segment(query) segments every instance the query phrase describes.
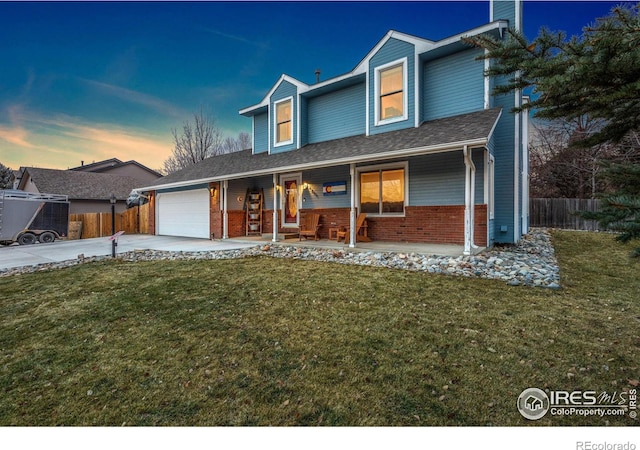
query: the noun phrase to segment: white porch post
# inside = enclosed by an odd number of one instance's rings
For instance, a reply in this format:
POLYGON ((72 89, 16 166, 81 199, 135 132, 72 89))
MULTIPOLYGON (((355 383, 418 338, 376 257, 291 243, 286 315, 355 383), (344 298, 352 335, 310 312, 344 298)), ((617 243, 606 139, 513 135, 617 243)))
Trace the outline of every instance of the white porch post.
MULTIPOLYGON (((521 141, 522 149, 522 209, 522 234, 527 234, 529 231, 529 206, 530 208, 529 192, 530 188, 529 183, 529 149, 528 145, 529 139, 529 112, 524 112, 522 115, 523 126, 522 124, 522 137, 521 141)), ((523 97, 523 103, 529 103, 529 97, 523 97)))
POLYGON ((351 248, 355 247, 357 229, 356 231, 356 208, 355 210, 356 196, 355 190, 356 184, 356 168, 355 163, 351 163, 350 166, 351 195, 350 214, 350 234, 349 238, 350 240, 349 247, 351 248))
POLYGON ((223 239, 229 239, 228 232, 228 180, 224 180, 223 183, 223 198, 222 196, 223 202, 223 239))
POLYGON ((465 167, 465 202, 464 225, 464 255, 471 255, 473 250, 477 248, 474 243, 474 226, 475 204, 475 183, 476 169, 472 159, 471 153, 468 147, 464 146, 463 151, 465 167))
POLYGON ((272 222, 273 220, 273 226, 272 241, 277 242, 278 218, 277 198, 278 196, 278 177, 275 172, 273 175, 273 217, 272 222))

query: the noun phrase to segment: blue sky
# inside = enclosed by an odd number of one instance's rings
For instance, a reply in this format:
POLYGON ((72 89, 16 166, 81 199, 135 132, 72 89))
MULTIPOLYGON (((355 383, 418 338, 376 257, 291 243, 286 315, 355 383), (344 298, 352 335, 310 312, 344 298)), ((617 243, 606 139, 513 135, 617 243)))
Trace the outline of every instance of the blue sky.
MULTIPOLYGON (((63 169, 108 158, 134 159, 157 170, 172 151, 171 128, 178 128, 201 107, 216 119, 218 125, 228 137, 252 130, 250 120, 238 115, 238 110, 259 102, 283 72, 309 84, 315 81, 314 69, 322 69, 322 80, 349 72, 390 29, 437 41, 489 22, 489 1, 381 2, 202 2, 182 3, 150 2, 84 2, 62 3, 0 2, 0 162, 13 168, 31 166, 63 169)), ((571 1, 524 1, 524 24, 527 37, 534 38, 542 26, 579 35, 582 27, 605 15, 619 2, 571 1)))

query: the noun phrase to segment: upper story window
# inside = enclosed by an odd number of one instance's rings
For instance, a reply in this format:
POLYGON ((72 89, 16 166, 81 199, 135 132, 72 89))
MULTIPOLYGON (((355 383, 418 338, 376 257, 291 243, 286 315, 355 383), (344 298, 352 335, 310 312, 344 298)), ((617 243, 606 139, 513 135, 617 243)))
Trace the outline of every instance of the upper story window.
POLYGON ((281 145, 288 144, 293 142, 292 133, 292 105, 293 101, 291 97, 274 103, 275 109, 275 145, 281 145))
POLYGON ((376 92, 376 125, 383 125, 383 124, 407 119, 407 58, 376 68, 375 76, 376 92))

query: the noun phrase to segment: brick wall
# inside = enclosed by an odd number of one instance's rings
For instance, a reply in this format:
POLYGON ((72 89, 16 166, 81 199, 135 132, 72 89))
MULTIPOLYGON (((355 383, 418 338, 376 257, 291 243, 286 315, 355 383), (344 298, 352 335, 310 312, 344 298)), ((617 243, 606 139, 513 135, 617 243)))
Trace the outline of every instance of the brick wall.
MULTIPOLYGON (((239 237, 246 236, 246 212, 241 210, 236 211, 228 211, 228 215, 229 237, 239 237)), ((273 210, 262 210, 262 234, 273 233, 272 221, 273 223, 273 210)), ((220 215, 220 222, 222 225, 222 212, 220 215)), ((279 232, 283 232, 282 228, 279 226, 279 232)), ((280 216, 278 210, 278 219, 280 216)))
MULTIPOLYGON (((263 233, 273 233, 273 210, 263 210, 263 233)), ((280 222, 280 211, 278 211, 277 221, 280 222)))
POLYGON ((319 232, 321 239, 328 239, 329 235, 329 228, 334 227, 341 227, 345 228, 349 226, 350 216, 350 208, 326 208, 322 209, 304 209, 300 211, 301 217, 301 224, 303 224, 307 213, 320 213, 320 224, 321 226, 319 232))
MULTIPOLYGON (((446 206, 419 206, 415 207, 407 206, 405 210, 405 217, 372 217, 367 219, 368 225, 368 234, 373 240, 397 242, 435 243, 464 244, 464 205, 448 205, 446 206)), ((320 235, 321 239, 328 239, 329 227, 349 227, 349 208, 334 208, 330 209, 301 210, 301 220, 304 220, 306 214, 312 211, 320 214, 320 235)), ((487 246, 487 210, 486 205, 475 205, 475 245, 487 246)))
POLYGON ((156 225, 155 221, 156 215, 156 207, 155 209, 156 201, 156 191, 152 191, 149 193, 148 224, 148 232, 151 236, 156 234, 156 225))
POLYGON ((212 239, 221 239, 223 234, 223 221, 222 212, 220 208, 221 191, 219 183, 215 182, 209 184, 209 189, 215 189, 215 194, 210 199, 210 235, 212 239))
POLYGON ((474 244, 480 246, 488 246, 488 212, 486 203, 481 205, 475 205, 474 224, 474 244))
MULTIPOLYGON (((309 212, 313 211, 321 214, 320 224, 321 224, 320 234, 321 238, 328 239, 328 228, 334 225, 330 225, 333 221, 339 226, 347 227, 349 223, 349 208, 335 208, 333 209, 300 210, 302 224, 305 219, 305 215, 309 212)), ((245 227, 246 221, 246 216, 244 211, 229 211, 229 237, 238 237, 247 235, 245 227)), ((265 234, 273 233, 273 210, 265 209, 262 213, 263 220, 262 227, 262 232, 265 234)), ((281 215, 278 210, 278 233, 297 232, 298 228, 283 228, 280 223, 281 215)), ((222 214, 219 219, 222 221, 222 214)))
MULTIPOLYGON (((368 234, 373 240, 388 241, 459 244, 464 245, 464 205, 448 205, 444 206, 407 206, 405 210, 405 217, 375 217, 368 219, 368 234)), ((476 245, 487 246, 487 212, 486 205, 475 205, 475 213, 474 240, 476 245)))
POLYGON ((245 225, 246 215, 245 211, 239 210, 228 211, 228 236, 229 238, 246 236, 246 232, 245 225))
MULTIPOLYGON (((405 217, 371 217, 367 219, 369 236, 375 241, 430 243, 464 244, 464 205, 447 205, 445 206, 407 206, 405 210, 405 217)), ((349 208, 327 208, 325 209, 304 209, 300 211, 302 224, 308 212, 320 213, 320 239, 328 239, 329 227, 349 227, 349 208)), ((485 204, 475 206, 475 244, 481 246, 487 246, 487 208, 485 204)), ((229 211, 229 237, 240 237, 245 236, 245 211, 229 211)), ((263 233, 273 233, 273 210, 263 210, 263 233)), ((212 232, 215 232, 214 225, 220 229, 220 234, 216 233, 216 237, 222 234, 222 212, 218 215, 212 211, 212 232)), ((298 231, 277 226, 279 233, 298 231)))

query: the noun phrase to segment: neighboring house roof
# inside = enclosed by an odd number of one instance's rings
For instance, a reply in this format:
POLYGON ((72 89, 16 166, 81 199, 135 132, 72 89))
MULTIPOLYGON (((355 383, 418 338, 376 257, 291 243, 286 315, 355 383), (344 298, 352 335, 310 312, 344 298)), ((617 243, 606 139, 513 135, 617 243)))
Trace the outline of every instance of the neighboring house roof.
POLYGON ((141 182, 131 177, 109 174, 77 171, 46 169, 27 167, 21 182, 20 188, 24 190, 24 184, 30 179, 36 186, 39 192, 45 193, 66 195, 72 200, 108 200, 113 193, 118 200, 125 200, 133 189, 141 182))
POLYGON ((82 161, 82 165, 72 168, 68 169, 70 170, 95 171, 105 167, 110 167, 116 164, 119 164, 123 162, 117 158, 111 158, 106 160, 95 162, 88 164, 84 164, 84 161, 82 161))
POLYGON ((133 165, 145 170, 151 174, 161 178, 162 174, 134 160, 126 161, 124 162, 116 158, 113 158, 105 160, 68 169, 74 171, 97 172, 103 172, 124 166, 133 165))
POLYGON ((500 107, 426 122, 418 127, 367 136, 361 135, 306 145, 300 149, 274 154, 263 153, 255 154, 250 150, 215 156, 159 179, 153 185, 137 188, 138 191, 184 186, 226 179, 265 175, 272 173, 314 168, 392 158, 459 149, 466 145, 473 147, 485 146, 490 139, 501 113, 500 107))

